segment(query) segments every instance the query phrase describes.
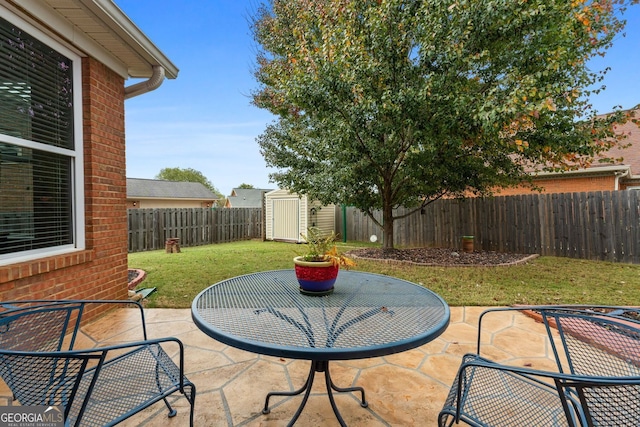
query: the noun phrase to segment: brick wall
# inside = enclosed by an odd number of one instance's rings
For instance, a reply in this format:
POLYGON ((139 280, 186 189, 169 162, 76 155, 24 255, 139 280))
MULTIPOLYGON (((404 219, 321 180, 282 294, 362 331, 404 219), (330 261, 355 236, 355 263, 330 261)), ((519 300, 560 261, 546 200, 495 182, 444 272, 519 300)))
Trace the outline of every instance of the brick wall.
POLYGON ((83 58, 82 64, 83 76, 83 120, 85 196, 86 250, 73 253, 4 266, 0 266, 0 300, 24 299, 127 299, 127 221, 125 200, 126 196, 125 134, 124 127, 124 80, 99 62, 91 58, 83 58))
POLYGON ((625 190, 631 188, 637 189, 640 185, 640 179, 631 179, 629 180, 621 181, 620 184, 620 190, 625 190))
MULTIPOLYGON (((571 176, 559 177, 552 179, 538 179, 534 181, 535 185, 543 188, 543 193, 587 192, 594 191, 611 191, 615 190, 615 179, 613 175, 608 176, 571 176)), ((536 193, 539 192, 526 187, 517 187, 513 188, 506 188, 496 193, 501 196, 536 193)))

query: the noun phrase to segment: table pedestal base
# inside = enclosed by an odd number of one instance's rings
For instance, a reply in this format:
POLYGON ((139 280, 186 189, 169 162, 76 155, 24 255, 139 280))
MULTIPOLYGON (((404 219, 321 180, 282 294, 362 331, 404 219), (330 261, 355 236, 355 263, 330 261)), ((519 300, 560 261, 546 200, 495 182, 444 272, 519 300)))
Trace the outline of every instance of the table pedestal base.
POLYGON ((332 382, 329 371, 329 361, 312 361, 308 377, 304 385, 299 389, 292 392, 271 392, 267 394, 264 407, 261 413, 266 414, 270 413, 269 404, 269 400, 271 396, 294 396, 305 392, 303 399, 298 409, 289 423, 288 427, 293 426, 300 415, 303 409, 306 404, 312 388, 315 372, 324 372, 325 376, 325 380, 328 396, 335 415, 342 427, 347 426, 339 412, 334 399, 332 391, 341 392, 348 392, 361 391, 361 401, 360 405, 367 408, 368 404, 366 401, 363 387, 354 387, 342 388, 337 386, 332 382))

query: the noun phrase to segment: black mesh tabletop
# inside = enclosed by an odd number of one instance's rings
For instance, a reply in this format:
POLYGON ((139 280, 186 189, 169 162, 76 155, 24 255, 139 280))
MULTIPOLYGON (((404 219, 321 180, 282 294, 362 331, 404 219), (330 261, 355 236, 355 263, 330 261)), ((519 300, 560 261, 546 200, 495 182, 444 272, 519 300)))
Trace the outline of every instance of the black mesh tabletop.
POLYGON ((449 307, 442 298, 430 290, 407 281, 383 275, 340 270, 333 294, 321 297, 302 295, 293 270, 276 270, 235 277, 218 283, 199 293, 192 303, 192 317, 197 326, 208 335, 223 343, 256 353, 307 360, 340 360, 373 357, 399 352, 419 346, 436 338, 447 328, 450 315, 449 307))

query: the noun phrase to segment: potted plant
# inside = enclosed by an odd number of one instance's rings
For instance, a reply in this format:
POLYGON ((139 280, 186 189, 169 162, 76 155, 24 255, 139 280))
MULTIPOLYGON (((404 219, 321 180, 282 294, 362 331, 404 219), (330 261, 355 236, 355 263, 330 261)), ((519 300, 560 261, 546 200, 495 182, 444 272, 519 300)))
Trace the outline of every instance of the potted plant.
POLYGON ((462 236, 462 248, 463 252, 469 252, 469 253, 474 251, 474 236, 470 235, 466 236, 462 236))
POLYGON ((305 255, 295 257, 294 260, 296 277, 300 286, 300 292, 304 294, 318 296, 327 295, 333 292, 334 286, 340 266, 348 267, 356 265, 354 261, 348 257, 340 253, 335 245, 336 235, 333 231, 329 234, 323 233, 318 227, 310 227, 307 231, 307 235, 300 234, 308 245, 308 249, 305 255))

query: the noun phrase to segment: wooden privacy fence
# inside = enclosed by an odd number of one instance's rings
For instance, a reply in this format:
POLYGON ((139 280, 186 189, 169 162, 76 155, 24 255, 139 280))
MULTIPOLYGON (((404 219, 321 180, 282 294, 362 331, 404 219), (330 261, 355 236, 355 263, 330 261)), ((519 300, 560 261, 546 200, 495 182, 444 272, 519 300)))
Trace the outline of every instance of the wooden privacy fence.
MULTIPOLYGON (((471 235, 475 236, 475 248, 490 251, 533 254, 613 261, 640 264, 640 191, 626 191, 522 195, 490 198, 471 198, 463 200, 439 200, 403 220, 394 221, 394 245, 402 247, 441 247, 460 248, 462 235, 471 235)), ((382 230, 360 211, 354 208, 346 208, 346 232, 348 240, 367 241, 372 234, 382 239, 382 230)), ((342 216, 339 213, 337 230, 343 231, 342 216)), ((376 212, 376 218, 381 221, 381 212, 376 212)), ((401 214, 408 210, 398 209, 396 213, 401 214)))
POLYGON ((180 246, 185 247, 252 239, 263 237, 262 208, 170 208, 166 209, 128 209, 128 252, 137 252, 164 248, 166 240, 170 238, 178 238, 180 246))
MULTIPOLYGON (((603 260, 640 264, 640 191, 628 191, 548 194, 536 194, 489 198, 471 198, 463 200, 439 200, 405 219, 396 221, 394 225, 395 245, 401 247, 446 247, 460 249, 462 235, 475 236, 475 248, 484 250, 603 260)), ((168 238, 178 238, 182 247, 264 238, 262 208, 239 208, 221 209, 191 208, 187 209, 129 209, 129 252, 163 249, 168 238)), ((382 230, 359 210, 349 207, 345 212, 347 240, 368 241, 372 234, 382 239, 382 230)), ((342 212, 337 212, 336 230, 342 233, 344 229, 342 212)), ((375 212, 376 218, 381 221, 381 212, 375 212)), ((399 208, 396 213, 401 214, 407 210, 399 208)))

